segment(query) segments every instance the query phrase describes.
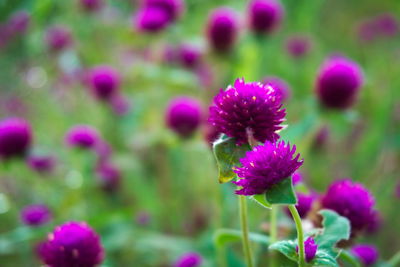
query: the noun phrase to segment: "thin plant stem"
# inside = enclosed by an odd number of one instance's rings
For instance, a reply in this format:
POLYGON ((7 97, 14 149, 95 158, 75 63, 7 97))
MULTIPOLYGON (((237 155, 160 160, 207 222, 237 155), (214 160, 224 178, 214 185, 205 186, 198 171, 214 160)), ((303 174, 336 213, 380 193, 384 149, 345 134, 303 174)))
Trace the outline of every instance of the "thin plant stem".
POLYGON ((390 266, 398 266, 399 263, 400 265, 400 251, 399 251, 394 255, 393 255, 391 259, 388 262, 390 266))
MULTIPOLYGON (((270 217, 270 243, 272 244, 276 242, 277 240, 277 235, 278 231, 277 227, 278 227, 277 221, 278 217, 278 207, 276 206, 272 206, 270 217)), ((271 267, 273 267, 277 266, 276 261, 276 254, 275 252, 271 250, 270 252, 271 260, 271 267)))
POLYGON ((240 220, 242 231, 242 239, 243 251, 245 256, 247 267, 253 267, 252 257, 251 252, 249 239, 249 235, 247 219, 247 208, 246 197, 242 195, 239 195, 239 204, 240 220))
POLYGON ((295 222, 297 231, 298 247, 299 248, 298 251, 299 256, 298 259, 298 263, 299 267, 305 267, 306 265, 305 261, 304 242, 304 237, 301 219, 295 205, 288 205, 288 207, 295 222))

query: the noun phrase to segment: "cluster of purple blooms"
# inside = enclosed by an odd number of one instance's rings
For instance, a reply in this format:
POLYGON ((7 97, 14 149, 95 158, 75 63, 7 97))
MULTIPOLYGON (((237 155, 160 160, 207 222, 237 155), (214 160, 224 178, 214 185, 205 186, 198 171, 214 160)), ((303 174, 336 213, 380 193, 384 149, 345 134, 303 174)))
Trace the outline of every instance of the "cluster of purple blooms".
POLYGON ((358 35, 361 41, 366 42, 372 42, 384 38, 389 38, 393 37, 398 34, 400 30, 400 26, 398 21, 394 15, 389 13, 385 13, 373 17, 366 20, 361 23, 358 28, 358 35))

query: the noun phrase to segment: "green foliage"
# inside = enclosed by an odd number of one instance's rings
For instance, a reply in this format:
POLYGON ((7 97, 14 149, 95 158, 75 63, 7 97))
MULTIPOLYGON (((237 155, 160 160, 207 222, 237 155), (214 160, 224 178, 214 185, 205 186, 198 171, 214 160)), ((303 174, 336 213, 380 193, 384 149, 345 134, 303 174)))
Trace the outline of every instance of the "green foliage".
POLYGON ((276 250, 280 252, 288 258, 296 262, 298 261, 298 255, 296 251, 297 242, 290 240, 285 240, 283 241, 279 241, 269 246, 269 249, 276 250))
POLYGON ((297 199, 292 184, 292 178, 287 178, 282 181, 274 185, 264 194, 255 195, 250 197, 252 199, 262 206, 268 209, 272 209, 272 205, 288 205, 297 203, 297 199))
MULTIPOLYGON (((232 229, 218 229, 214 234, 213 238, 215 246, 218 247, 224 247, 228 244, 241 242, 242 236, 242 232, 238 230, 232 229)), ((254 242, 260 244, 265 245, 269 245, 269 237, 265 235, 256 233, 249 233, 249 239, 254 242)))

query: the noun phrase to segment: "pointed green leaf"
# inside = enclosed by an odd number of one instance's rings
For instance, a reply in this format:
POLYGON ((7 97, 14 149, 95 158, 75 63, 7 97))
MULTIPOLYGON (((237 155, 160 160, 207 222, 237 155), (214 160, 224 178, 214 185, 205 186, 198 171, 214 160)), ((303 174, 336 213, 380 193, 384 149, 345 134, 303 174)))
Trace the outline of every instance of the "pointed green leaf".
POLYGON ((274 185, 268 190, 266 191, 265 196, 267 202, 271 204, 282 204, 284 205, 297 204, 297 200, 292 184, 292 178, 290 177, 291 178, 287 178, 280 182, 274 185))
MULTIPOLYGON (((222 247, 226 245, 227 244, 232 243, 241 242, 242 236, 242 232, 238 230, 232 229, 218 229, 214 234, 214 242, 217 247, 222 247)), ((269 245, 269 237, 265 235, 256 233, 249 233, 249 239, 252 241, 260 244, 269 245)))
POLYGON ((296 251, 296 246, 297 244, 293 241, 289 240, 285 240, 283 241, 279 241, 269 246, 269 249, 276 250, 280 252, 285 255, 288 259, 295 261, 296 263, 298 259, 298 255, 296 251))
POLYGON ((266 200, 265 194, 261 194, 257 195, 254 195, 249 198, 252 199, 265 208, 270 209, 272 209, 272 205, 266 200))
POLYGON ((331 210, 322 210, 319 212, 323 218, 323 228, 322 233, 314 238, 316 243, 318 244, 318 248, 326 251, 331 256, 335 258, 338 256, 339 252, 335 247, 338 242, 342 240, 348 240, 350 236, 350 224, 347 218, 339 215, 335 212, 331 210))
POLYGON ((327 251, 318 249, 318 250, 314 258, 310 263, 311 266, 315 266, 316 267, 320 266, 329 267, 336 267, 340 266, 338 265, 336 260, 334 256, 333 258, 327 251))
POLYGON ((232 169, 235 166, 237 166, 241 163, 239 162, 240 158, 244 157, 246 152, 247 151, 251 150, 250 145, 246 144, 240 146, 236 145, 236 142, 234 138, 227 137, 226 135, 222 135, 218 140, 214 142, 213 147, 214 155, 216 159, 219 170, 219 182, 224 183, 228 182, 236 176, 232 169))

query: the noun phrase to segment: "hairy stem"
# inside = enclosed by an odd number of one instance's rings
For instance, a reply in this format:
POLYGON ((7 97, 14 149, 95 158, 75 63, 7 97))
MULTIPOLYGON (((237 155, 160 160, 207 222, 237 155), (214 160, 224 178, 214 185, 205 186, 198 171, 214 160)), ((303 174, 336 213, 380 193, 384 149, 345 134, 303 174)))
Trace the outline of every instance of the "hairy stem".
POLYGON ((239 195, 239 204, 240 220, 242 231, 242 239, 243 251, 245 256, 247 267, 252 267, 253 265, 251 252, 249 239, 249 235, 247 219, 247 208, 246 197, 242 195, 239 195))

